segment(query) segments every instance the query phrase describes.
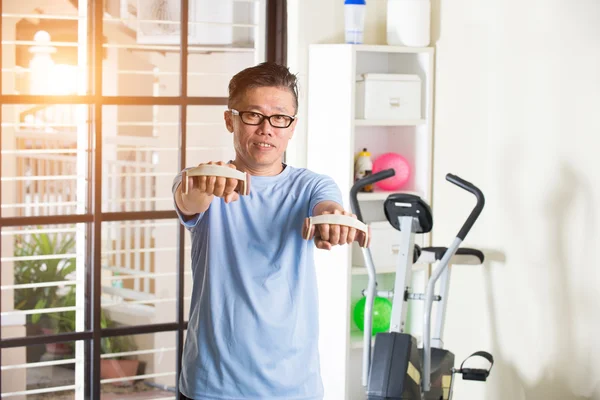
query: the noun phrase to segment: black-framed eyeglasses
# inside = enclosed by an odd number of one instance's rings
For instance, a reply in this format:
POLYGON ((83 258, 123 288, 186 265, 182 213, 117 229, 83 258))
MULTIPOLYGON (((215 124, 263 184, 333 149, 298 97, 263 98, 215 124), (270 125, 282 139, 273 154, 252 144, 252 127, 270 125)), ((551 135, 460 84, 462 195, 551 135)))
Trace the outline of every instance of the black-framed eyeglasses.
POLYGON ((251 125, 261 125, 265 118, 269 121, 270 125, 276 128, 286 128, 290 126, 296 117, 283 114, 279 114, 268 116, 262 114, 257 112, 249 111, 239 111, 234 109, 230 109, 233 115, 238 115, 241 119, 244 124, 251 125))

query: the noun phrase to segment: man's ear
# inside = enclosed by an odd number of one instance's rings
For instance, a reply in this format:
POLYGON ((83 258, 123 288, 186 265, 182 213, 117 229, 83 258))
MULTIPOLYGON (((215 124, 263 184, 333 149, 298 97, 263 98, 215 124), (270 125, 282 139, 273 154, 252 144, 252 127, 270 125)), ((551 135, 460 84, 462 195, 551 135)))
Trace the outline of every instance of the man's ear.
POLYGON ((233 133, 234 130, 233 125, 233 116, 231 112, 227 110, 224 113, 224 118, 227 130, 231 133, 233 133))

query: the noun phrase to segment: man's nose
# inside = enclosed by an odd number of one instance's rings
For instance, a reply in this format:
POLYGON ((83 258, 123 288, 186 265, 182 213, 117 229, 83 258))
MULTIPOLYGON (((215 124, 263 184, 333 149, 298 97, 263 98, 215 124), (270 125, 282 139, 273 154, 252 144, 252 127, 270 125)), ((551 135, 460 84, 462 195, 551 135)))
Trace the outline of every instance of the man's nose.
POLYGON ((261 133, 267 135, 272 136, 274 133, 274 129, 267 118, 264 118, 261 124, 259 125, 261 133))

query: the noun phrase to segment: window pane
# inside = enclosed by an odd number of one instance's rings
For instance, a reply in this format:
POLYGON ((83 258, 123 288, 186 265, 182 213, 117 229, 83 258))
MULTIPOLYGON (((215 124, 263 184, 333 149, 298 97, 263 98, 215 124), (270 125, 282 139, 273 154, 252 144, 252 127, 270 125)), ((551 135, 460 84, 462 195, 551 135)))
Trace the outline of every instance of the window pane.
POLYGON ((171 322, 176 322, 177 264, 177 230, 179 226, 177 220, 146 220, 142 221, 133 221, 107 222, 102 225, 102 306, 104 311, 109 313, 114 320, 125 325, 140 325, 171 322))
POLYGON ((235 154, 233 148, 233 135, 227 130, 224 119, 224 111, 228 108, 225 106, 189 106, 187 113, 187 140, 186 155, 187 165, 191 166, 210 161, 222 161, 226 162, 234 159, 235 154))
MULTIPOLYGON (((84 370, 85 350, 83 341, 76 342, 54 343, 43 345, 10 348, 1 350, 2 358, 2 399, 16 399, 39 400, 44 399, 63 400, 82 399, 84 387, 84 370), (67 347, 73 351, 67 355, 54 353, 55 351, 67 347)), ((8 337, 23 337, 22 328, 8 327, 3 327, 3 336, 6 331, 8 337)))
POLYGON ((197 0, 189 3, 189 35, 188 42, 192 47, 190 51, 206 52, 210 51, 243 52, 251 53, 259 47, 256 38, 260 37, 258 22, 264 15, 263 7, 257 7, 259 1, 237 0, 222 0, 218 2, 210 0, 197 0))
POLYGON ((103 111, 103 211, 108 212, 133 211, 144 211, 172 209, 171 185, 178 169, 178 144, 180 117, 178 106, 104 106, 103 111))
POLYGON ((120 336, 103 338, 101 369, 101 384, 102 400, 113 400, 121 398, 142 399, 175 399, 176 369, 176 334, 172 332, 159 333, 142 335, 120 336), (131 396, 134 392, 137 396, 131 396))
POLYGON ((19 1, 3 0, 2 17, 2 93, 7 94, 76 94, 78 90, 85 93, 85 84, 87 46, 86 19, 78 17, 78 8, 71 4, 60 6, 55 3, 38 8, 37 4, 19 1))
POLYGON ((179 2, 166 2, 162 5, 156 2, 132 0, 112 1, 105 1, 106 10, 103 27, 106 40, 105 47, 103 94, 111 96, 176 96, 180 94, 180 41, 179 2))
POLYGON ((36 227, 10 228, 2 228, 2 256, 1 260, 2 278, 2 321, 6 320, 15 326, 22 327, 27 336, 33 336, 80 331, 84 330, 85 280, 85 224, 36 227))
POLYGON ((190 3, 189 18, 188 77, 188 96, 217 97, 227 97, 227 88, 230 78, 240 70, 257 63, 263 60, 264 32, 259 26, 258 22, 263 18, 264 11, 263 7, 258 7, 259 2, 244 0, 227 0, 218 2, 207 0, 202 0, 190 3))
POLYGON ((245 68, 255 64, 255 57, 253 52, 227 52, 206 54, 193 52, 191 48, 188 57, 188 96, 221 97, 227 98, 228 94, 228 85, 230 80, 236 73, 245 68))
POLYGON ((88 168, 88 130, 86 121, 87 109, 85 105, 69 105, 47 104, 45 105, 6 105, 2 107, 3 122, 2 127, 2 216, 7 217, 80 214, 87 212, 88 168))

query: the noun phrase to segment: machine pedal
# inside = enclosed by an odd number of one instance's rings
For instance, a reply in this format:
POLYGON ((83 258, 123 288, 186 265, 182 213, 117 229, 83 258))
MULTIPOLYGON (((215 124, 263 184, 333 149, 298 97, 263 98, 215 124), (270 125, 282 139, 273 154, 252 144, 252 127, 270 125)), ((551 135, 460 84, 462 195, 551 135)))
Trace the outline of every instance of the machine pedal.
POLYGON ((491 371, 494 361, 493 357, 490 353, 483 351, 479 351, 474 353, 465 359, 458 370, 453 371, 462 374, 463 380, 480 381, 486 381, 491 371), (468 359, 477 356, 484 358, 491 363, 489 369, 473 368, 464 368, 463 366, 468 359))
POLYGON ((486 381, 488 376, 489 376, 489 370, 481 369, 476 369, 466 368, 459 371, 462 375, 463 380, 482 381, 486 381))

